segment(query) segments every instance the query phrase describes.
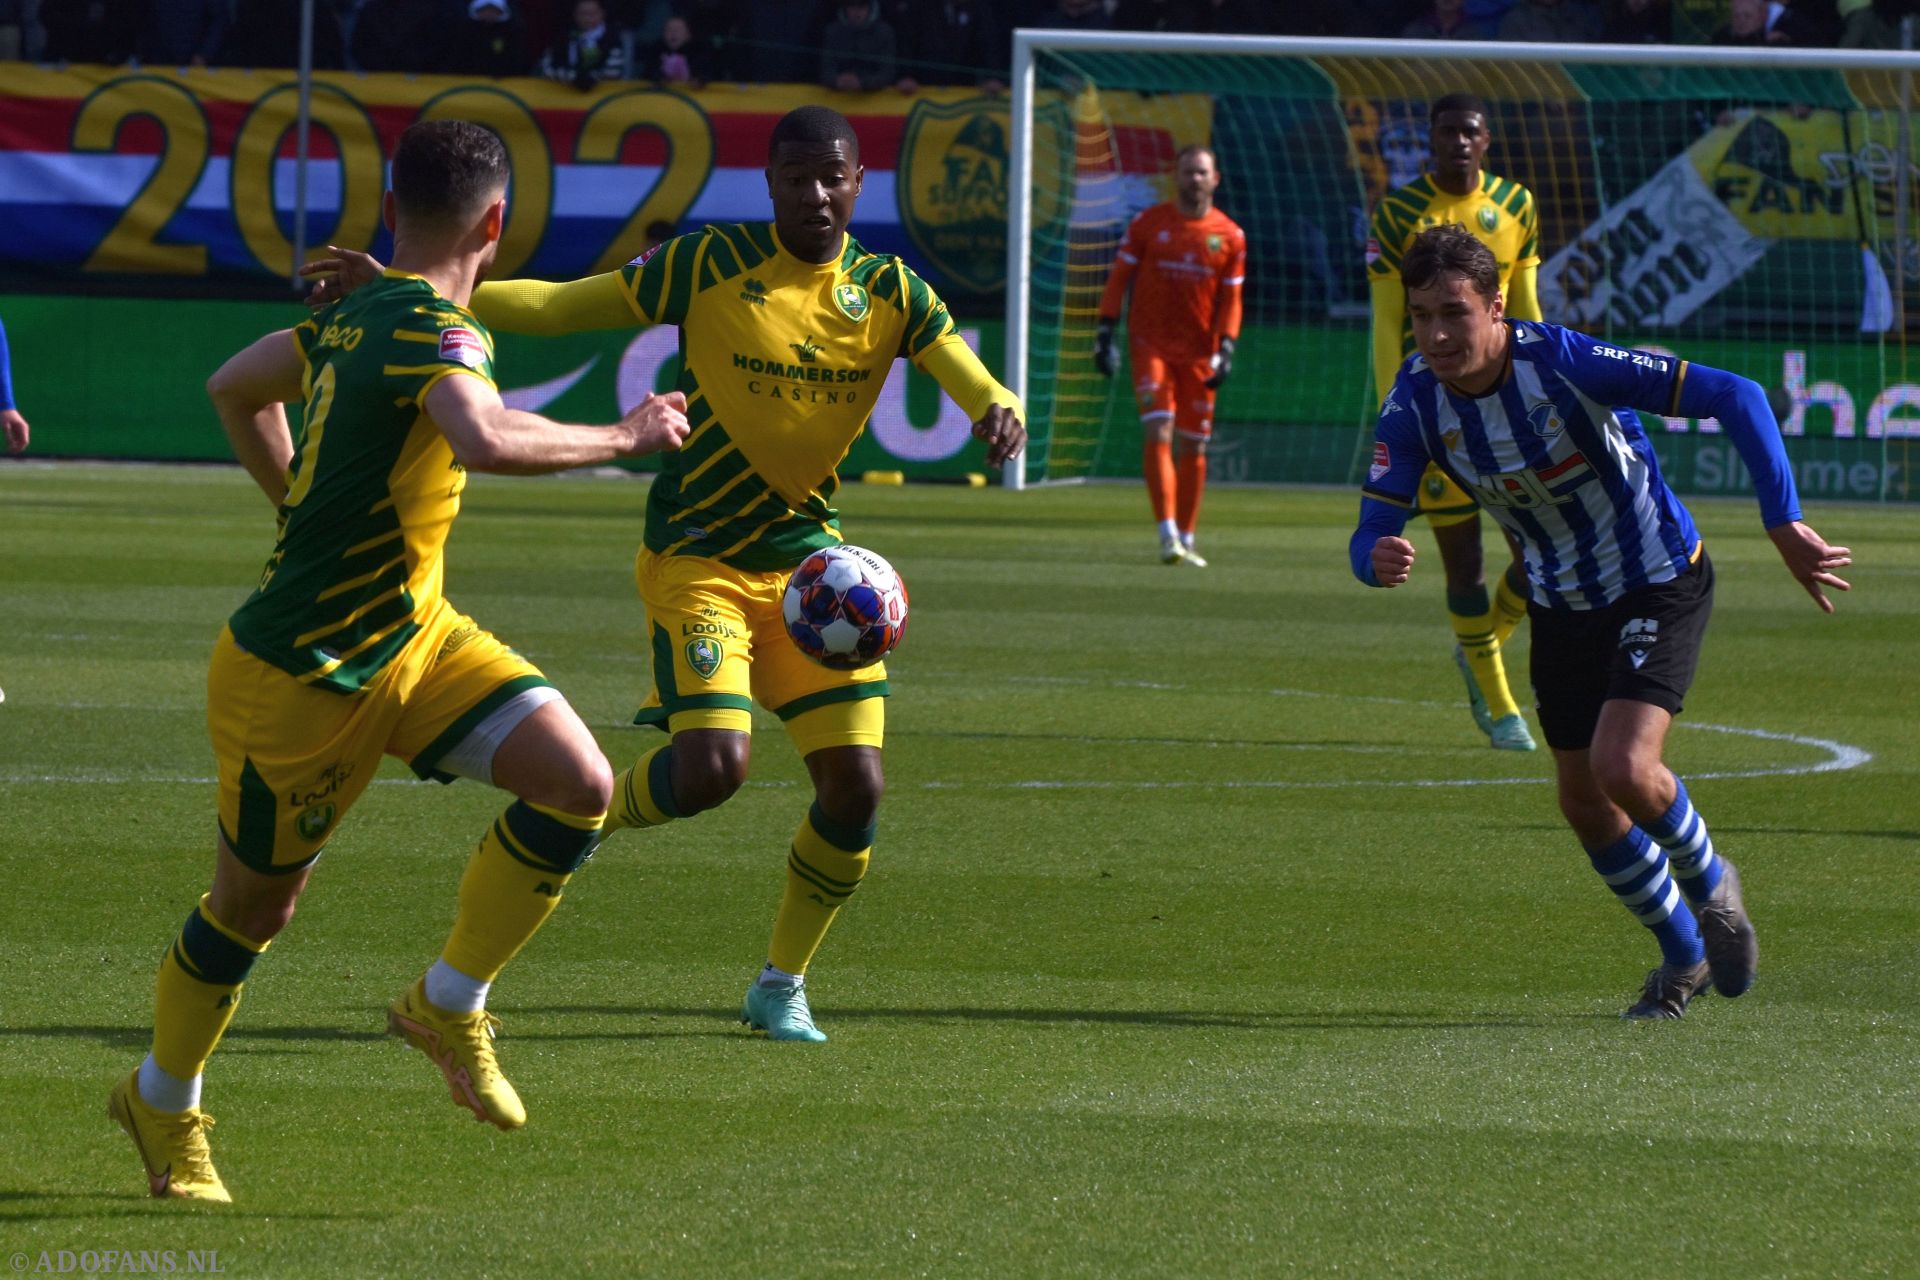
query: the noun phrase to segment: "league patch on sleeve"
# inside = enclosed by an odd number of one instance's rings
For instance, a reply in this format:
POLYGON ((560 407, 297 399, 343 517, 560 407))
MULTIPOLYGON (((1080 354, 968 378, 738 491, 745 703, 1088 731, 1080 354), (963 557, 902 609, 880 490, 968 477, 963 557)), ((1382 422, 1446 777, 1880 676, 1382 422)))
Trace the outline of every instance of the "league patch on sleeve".
POLYGON ((652 246, 634 258, 627 264, 627 268, 637 268, 642 266, 660 251, 666 242, 652 246))
POLYGON ((1382 253, 1380 243, 1377 238, 1370 237, 1366 242, 1365 251, 1365 262, 1370 265, 1380 259, 1382 253))
POLYGON ((1375 441, 1372 462, 1369 471, 1370 482, 1377 482, 1385 476, 1391 468, 1390 450, 1385 441, 1375 441))
POLYGON ((452 327, 441 331, 439 346, 440 359, 454 361, 472 369, 478 369, 487 359, 484 344, 476 333, 466 328, 452 327))

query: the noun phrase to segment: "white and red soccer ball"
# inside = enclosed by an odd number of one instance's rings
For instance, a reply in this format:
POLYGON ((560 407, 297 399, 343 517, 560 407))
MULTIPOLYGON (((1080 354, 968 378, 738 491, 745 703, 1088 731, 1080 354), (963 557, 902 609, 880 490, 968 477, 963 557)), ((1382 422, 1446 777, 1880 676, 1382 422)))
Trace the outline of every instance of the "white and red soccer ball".
POLYGON ((845 544, 812 553, 791 575, 783 596, 783 615, 788 635, 807 657, 835 670, 854 670, 878 662, 898 644, 906 629, 909 597, 903 581, 887 561, 870 550, 845 544))

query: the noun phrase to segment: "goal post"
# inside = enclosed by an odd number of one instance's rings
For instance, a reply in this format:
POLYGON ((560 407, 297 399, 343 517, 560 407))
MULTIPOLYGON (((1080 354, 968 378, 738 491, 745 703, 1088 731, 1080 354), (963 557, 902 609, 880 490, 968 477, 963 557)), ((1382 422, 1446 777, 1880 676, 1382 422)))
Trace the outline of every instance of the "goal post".
MULTIPOLYGON (((1912 207, 1920 145, 1911 126, 1913 53, 1210 36, 1020 30, 1014 35, 1005 370, 1029 411, 1030 449, 1005 476, 1010 485, 1138 476, 1139 432, 1127 369, 1106 380, 1091 362, 1099 294, 1129 218, 1168 197, 1178 150, 1198 142, 1216 151, 1224 178, 1216 204, 1248 232, 1244 333, 1216 411, 1211 475, 1233 481, 1347 484, 1358 479, 1377 404, 1368 337, 1367 222, 1381 195, 1424 171, 1430 103, 1447 92, 1473 93, 1487 103, 1493 139, 1485 169, 1533 191, 1540 224, 1540 295, 1545 318, 1624 344, 1665 349, 1746 375, 1768 387, 1805 497, 1920 501, 1920 367, 1910 367, 1908 326, 1920 332, 1920 249, 1912 207)), ((1747 477, 1717 424, 1677 418, 1648 423, 1669 479, 1681 493, 1748 493, 1747 477)))

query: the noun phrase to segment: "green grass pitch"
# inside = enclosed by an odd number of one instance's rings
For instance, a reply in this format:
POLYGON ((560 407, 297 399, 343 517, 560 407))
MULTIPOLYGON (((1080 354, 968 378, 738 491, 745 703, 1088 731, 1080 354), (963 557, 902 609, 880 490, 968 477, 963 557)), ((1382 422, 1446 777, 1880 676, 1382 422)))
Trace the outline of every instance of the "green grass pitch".
MULTIPOLYGON (((1408 590, 1366 591, 1346 571, 1352 493, 1216 489, 1207 501, 1204 572, 1161 567, 1139 490, 1104 486, 1025 493, 850 487, 845 532, 893 559, 913 590, 911 633, 890 668, 889 783, 871 875, 830 935, 809 983, 827 1046, 769 1045, 733 1021, 744 985, 761 961, 788 840, 806 802, 802 768, 773 720, 761 723, 752 783, 723 810, 658 833, 617 836, 576 879, 560 912, 495 988, 503 1061, 531 1108, 527 1129, 501 1135, 454 1108, 429 1063, 382 1034, 384 1006, 436 956, 466 853, 503 799, 482 787, 419 785, 391 764, 331 845, 298 916, 260 964, 207 1082, 216 1157, 237 1202, 226 1209, 149 1201, 132 1148, 103 1115, 107 1087, 145 1052, 155 962, 207 881, 214 824, 202 681, 211 637, 255 577, 273 535, 270 509, 237 469, 0 466, 0 938, 0 1251, 33 1267, 66 1251, 214 1250, 228 1275, 1119 1276, 1900 1276, 1920 1269, 1920 777, 1920 510, 1826 506, 1811 521, 1856 552, 1855 591, 1824 618, 1781 569, 1749 502, 1696 502, 1721 581, 1702 671, 1670 750, 1724 851, 1740 862, 1763 945, 1760 982, 1738 1002, 1708 996, 1678 1025, 1618 1020, 1656 954, 1650 937, 1604 892, 1554 810, 1549 759, 1492 753, 1469 723, 1453 671, 1430 539, 1408 590)), ((636 481, 477 479, 450 546, 450 597, 546 668, 622 766, 654 740, 626 723, 645 680, 630 569, 645 487, 636 481)))

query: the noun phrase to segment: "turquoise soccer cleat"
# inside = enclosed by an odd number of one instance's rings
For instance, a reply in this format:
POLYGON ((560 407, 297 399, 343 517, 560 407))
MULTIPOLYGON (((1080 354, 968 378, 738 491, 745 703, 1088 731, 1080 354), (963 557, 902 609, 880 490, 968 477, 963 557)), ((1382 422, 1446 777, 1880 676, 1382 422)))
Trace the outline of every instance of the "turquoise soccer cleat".
POLYGON ((743 1022, 755 1029, 766 1031, 770 1040, 781 1041, 824 1042, 829 1038, 815 1026, 802 984, 767 984, 755 980, 747 991, 741 1017, 743 1022))
POLYGON ((1494 724, 1487 703, 1461 645, 1456 645, 1453 651, 1453 657, 1466 685, 1472 717, 1482 733, 1491 737, 1494 731, 1494 724))
POLYGON ((1493 723, 1490 733, 1491 744, 1494 749, 1512 751, 1531 752, 1536 750, 1536 744, 1522 716, 1518 712, 1502 717, 1493 723))

